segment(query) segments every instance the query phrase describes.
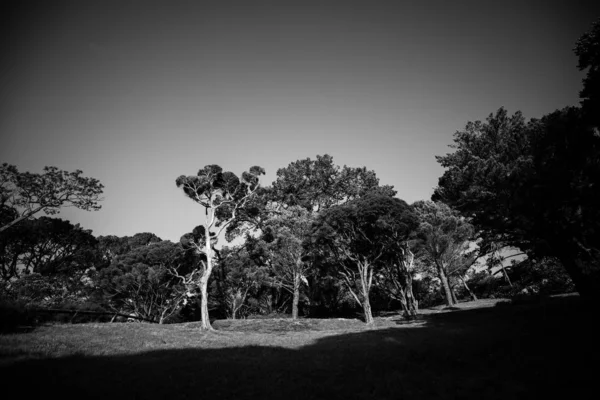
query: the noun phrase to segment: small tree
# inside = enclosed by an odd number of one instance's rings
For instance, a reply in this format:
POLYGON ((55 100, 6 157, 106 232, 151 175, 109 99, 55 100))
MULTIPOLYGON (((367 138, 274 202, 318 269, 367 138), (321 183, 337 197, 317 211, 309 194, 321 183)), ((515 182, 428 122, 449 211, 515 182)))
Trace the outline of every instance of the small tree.
POLYGON ((190 234, 182 236, 182 244, 194 250, 197 254, 202 256, 199 262, 199 278, 197 283, 201 294, 201 314, 202 320, 201 329, 206 330, 213 330, 209 321, 208 304, 208 281, 213 269, 213 246, 217 243, 222 232, 234 221, 238 222, 244 209, 260 187, 259 177, 265 173, 263 168, 255 166, 242 174, 241 179, 231 172, 223 172, 221 167, 217 165, 208 165, 198 171, 197 175, 187 176, 181 175, 176 181, 177 187, 182 188, 186 196, 205 208, 205 218, 201 229, 196 229, 194 234, 190 234))
POLYGON ((418 236, 420 240, 420 248, 425 257, 435 266, 448 307, 454 305, 456 301, 449 280, 451 274, 459 269, 465 259, 469 246, 469 240, 473 234, 473 227, 455 211, 443 203, 436 203, 429 201, 420 201, 415 203, 413 207, 420 221, 418 236))
POLYGON ((267 276, 267 272, 265 268, 256 264, 244 246, 240 245, 232 248, 226 247, 219 252, 219 267, 217 271, 217 276, 218 290, 222 304, 225 308, 229 318, 236 319, 243 314, 248 308, 247 302, 248 296, 256 293, 262 284, 266 282, 267 276))
POLYGON ((73 206, 85 210, 99 210, 101 206, 96 203, 101 200, 100 196, 104 187, 97 179, 83 177, 81 169, 74 172, 62 171, 55 167, 45 167, 42 174, 38 174, 26 172, 22 173, 17 170, 16 166, 5 163, 0 166, 0 206, 4 209, 9 209, 14 211, 13 219, 3 220, 0 229, 0 233, 23 220, 43 211, 47 214, 57 214, 62 206, 73 206))
POLYGON ((266 222, 264 226, 262 239, 265 243, 265 248, 269 255, 274 284, 283 288, 292 295, 292 319, 298 319, 298 307, 300 296, 300 290, 302 283, 308 286, 307 274, 311 265, 308 259, 308 252, 305 246, 310 237, 312 220, 312 214, 302 207, 293 206, 286 209, 282 208, 274 213, 266 222))

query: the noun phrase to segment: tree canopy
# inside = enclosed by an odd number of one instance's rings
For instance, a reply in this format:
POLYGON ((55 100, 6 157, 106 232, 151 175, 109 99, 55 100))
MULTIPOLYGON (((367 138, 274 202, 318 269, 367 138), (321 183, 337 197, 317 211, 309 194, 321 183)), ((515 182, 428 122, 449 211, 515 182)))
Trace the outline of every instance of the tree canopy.
MULTIPOLYGON (((82 176, 83 172, 79 170, 72 172, 64 171, 52 166, 44 168, 43 173, 39 174, 27 172, 19 172, 16 166, 5 163, 0 166, 0 205, 3 210, 11 209, 13 214, 12 218, 3 222, 0 228, 0 233, 19 222, 43 211, 47 214, 57 214, 62 206, 73 206, 85 210, 99 210, 101 206, 98 203, 103 190, 103 185, 96 179, 82 176)), ((7 211, 3 211, 4 217, 7 211)))

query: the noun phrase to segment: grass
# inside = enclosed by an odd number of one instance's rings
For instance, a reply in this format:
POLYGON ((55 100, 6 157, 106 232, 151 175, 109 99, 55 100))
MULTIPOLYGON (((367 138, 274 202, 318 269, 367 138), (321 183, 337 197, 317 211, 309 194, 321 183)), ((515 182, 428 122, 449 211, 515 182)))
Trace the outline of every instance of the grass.
POLYGON ((214 325, 218 330, 210 333, 200 332, 195 323, 160 326, 140 323, 63 325, 41 327, 32 332, 0 336, 0 372, 5 393, 18 393, 21 398, 48 396, 99 398, 180 399, 205 397, 239 399, 260 398, 311 399, 506 399, 568 396, 585 398, 597 375, 598 350, 592 317, 579 303, 579 297, 571 296, 534 304, 514 305, 486 301, 459 304, 459 310, 436 309, 425 310, 421 319, 407 324, 396 316, 377 318, 375 328, 368 329, 358 320, 260 320, 216 321, 214 325))

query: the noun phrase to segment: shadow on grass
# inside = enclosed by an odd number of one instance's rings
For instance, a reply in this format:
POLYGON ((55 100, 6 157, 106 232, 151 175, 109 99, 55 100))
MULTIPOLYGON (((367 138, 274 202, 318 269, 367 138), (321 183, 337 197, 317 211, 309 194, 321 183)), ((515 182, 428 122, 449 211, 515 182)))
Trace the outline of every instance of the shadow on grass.
POLYGON ((124 356, 90 357, 85 356, 18 362, 0 369, 4 393, 18 393, 18 398, 52 397, 65 398, 195 399, 206 398, 221 399, 278 398, 293 399, 330 398, 415 399, 504 399, 549 397, 588 398, 597 375, 598 349, 589 315, 572 298, 535 306, 506 306, 427 315, 421 328, 397 327, 330 336, 298 349, 253 346, 236 348, 163 350, 124 356))

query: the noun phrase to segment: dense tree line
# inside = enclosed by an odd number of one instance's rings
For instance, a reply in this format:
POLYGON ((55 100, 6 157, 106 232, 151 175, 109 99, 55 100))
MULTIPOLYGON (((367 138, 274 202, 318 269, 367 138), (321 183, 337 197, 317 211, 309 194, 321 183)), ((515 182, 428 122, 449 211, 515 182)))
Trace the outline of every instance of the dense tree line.
POLYGON ((93 305, 97 309, 158 323, 199 320, 203 329, 211 329, 210 318, 242 318, 254 315, 333 316, 361 314, 367 324, 373 323, 373 311, 398 310, 408 319, 416 316, 420 307, 443 303, 450 307, 462 299, 554 293, 576 289, 588 303, 598 303, 600 284, 600 157, 600 133, 598 115, 599 23, 576 43, 580 69, 588 70, 581 95, 582 106, 557 110, 538 119, 526 120, 520 111, 511 115, 502 107, 483 121, 468 122, 464 129, 455 133, 453 152, 436 158, 445 170, 430 200, 406 204, 391 186, 380 185, 376 173, 364 167, 337 166, 329 154, 295 161, 277 171, 275 181, 269 186, 260 185, 264 169, 255 165, 239 176, 216 165, 207 165, 194 175, 181 175, 174 183, 204 211, 204 217, 191 225, 176 244, 148 232, 129 237, 97 236, 77 225, 49 216, 36 217, 37 213, 56 214, 64 204, 88 210, 98 210, 102 186, 97 180, 47 166, 42 174, 22 173, 14 166, 3 164, 0 170, 0 272, 2 296, 41 307, 59 307, 66 304, 93 305), (235 246, 225 244, 235 238, 244 238, 235 246), (518 254, 527 255, 518 261, 507 262, 518 254))

